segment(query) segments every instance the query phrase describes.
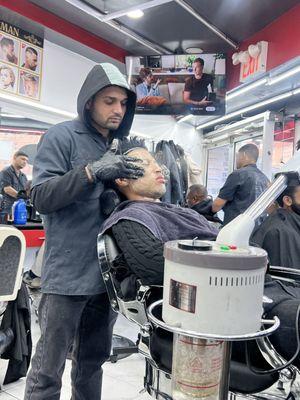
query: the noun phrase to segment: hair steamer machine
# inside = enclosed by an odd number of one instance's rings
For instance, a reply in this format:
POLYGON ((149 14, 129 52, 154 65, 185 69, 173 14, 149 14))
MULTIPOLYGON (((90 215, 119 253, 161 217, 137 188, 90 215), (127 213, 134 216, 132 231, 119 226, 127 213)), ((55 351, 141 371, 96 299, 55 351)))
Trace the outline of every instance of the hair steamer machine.
MULTIPOLYGON (((264 279, 267 263, 267 254, 264 250, 249 246, 249 239, 255 225, 255 221, 265 210, 286 189, 288 179, 286 175, 280 175, 273 183, 248 209, 221 230, 215 242, 192 240, 169 242, 165 244, 164 257, 165 255, 164 291, 163 300, 153 303, 148 310, 149 318, 155 325, 174 333, 172 372, 172 400, 206 399, 211 400, 227 399, 229 374, 230 341, 247 340, 269 335, 279 327, 279 321, 277 317, 272 320, 262 320, 264 279), (156 317, 153 310, 163 304, 162 315, 163 320, 156 317), (260 330, 262 325, 272 325, 268 329, 260 330)), ((295 171, 299 174, 300 166, 300 151, 282 168, 281 172, 295 171)))

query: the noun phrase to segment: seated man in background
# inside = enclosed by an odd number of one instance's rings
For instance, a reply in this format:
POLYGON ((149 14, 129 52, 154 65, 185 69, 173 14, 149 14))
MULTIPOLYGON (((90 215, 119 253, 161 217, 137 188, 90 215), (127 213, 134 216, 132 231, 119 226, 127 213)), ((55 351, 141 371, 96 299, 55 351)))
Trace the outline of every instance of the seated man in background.
POLYGON ((300 184, 299 180, 296 176, 293 181, 291 179, 285 191, 276 199, 280 207, 266 219, 254 234, 252 238, 252 241, 267 251, 270 264, 274 266, 279 266, 300 269, 300 184))
MULTIPOLYGON (((176 206, 158 201, 166 192, 165 179, 162 173, 162 169, 141 142, 132 140, 120 142, 121 152, 141 160, 141 164, 145 171, 143 177, 136 180, 128 179, 118 179, 111 184, 121 195, 125 201, 118 206, 102 227, 102 234, 110 228, 124 257, 125 268, 129 266, 128 270, 120 279, 122 283, 121 288, 123 295, 127 298, 136 294, 136 287, 135 283, 138 278, 144 285, 161 285, 163 281, 163 270, 164 266, 163 249, 164 243, 171 240, 200 238, 198 239, 215 240, 218 231, 202 216, 193 210, 176 206)), ((107 205, 113 204, 114 196, 106 195, 112 192, 108 191, 101 196, 102 208, 107 210, 107 205)))
POLYGON ((207 190, 202 184, 196 184, 189 187, 186 197, 188 207, 194 210, 205 217, 208 221, 218 223, 223 223, 217 216, 217 215, 212 212, 212 206, 213 200, 208 194, 207 190))

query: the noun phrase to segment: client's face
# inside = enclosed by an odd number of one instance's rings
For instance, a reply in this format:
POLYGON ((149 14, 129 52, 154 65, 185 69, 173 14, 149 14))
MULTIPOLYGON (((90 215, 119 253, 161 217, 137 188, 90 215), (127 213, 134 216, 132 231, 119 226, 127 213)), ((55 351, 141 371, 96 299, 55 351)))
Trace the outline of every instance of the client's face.
POLYGON ((126 179, 118 180, 116 182, 120 190, 128 199, 133 200, 156 200, 161 198, 166 192, 165 179, 162 172, 162 169, 148 151, 145 149, 139 148, 141 149, 136 149, 126 154, 131 157, 135 157, 143 161, 138 164, 143 167, 144 171, 144 175, 140 178, 135 180, 126 179))

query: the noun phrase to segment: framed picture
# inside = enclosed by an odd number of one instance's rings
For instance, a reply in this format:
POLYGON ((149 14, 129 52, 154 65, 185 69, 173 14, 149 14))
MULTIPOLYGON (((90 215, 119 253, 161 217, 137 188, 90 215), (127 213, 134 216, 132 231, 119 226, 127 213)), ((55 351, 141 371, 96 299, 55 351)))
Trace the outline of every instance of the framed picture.
POLYGON ((16 39, 9 35, 6 35, 1 32, 0 33, 0 61, 13 64, 17 66, 18 65, 19 57, 20 42, 16 39))
POLYGON ((19 94, 26 97, 33 99, 39 99, 40 85, 40 78, 38 75, 27 72, 24 70, 20 70, 19 77, 19 94))
POLYGON ((36 73, 38 74, 40 73, 41 61, 41 50, 33 45, 22 42, 21 46, 20 59, 20 67, 36 73))
POLYGON ((8 64, 0 62, 0 90, 7 92, 13 93, 17 93, 18 75, 18 68, 8 64))

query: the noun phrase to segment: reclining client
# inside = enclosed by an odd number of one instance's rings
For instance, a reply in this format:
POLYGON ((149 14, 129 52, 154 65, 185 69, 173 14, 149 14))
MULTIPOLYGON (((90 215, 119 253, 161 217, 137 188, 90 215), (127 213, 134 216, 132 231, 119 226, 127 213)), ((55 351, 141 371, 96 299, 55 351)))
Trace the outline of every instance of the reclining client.
MULTIPOLYGON (((135 139, 119 141, 119 152, 139 159, 145 171, 144 176, 135 180, 125 179, 118 179, 110 184, 110 188, 104 192, 101 199, 103 209, 110 213, 116 204, 119 203, 102 227, 101 233, 111 232, 122 254, 116 261, 115 277, 119 284, 120 295, 126 300, 135 299, 137 291, 137 282, 147 285, 162 285, 164 265, 163 249, 164 243, 170 240, 191 239, 197 237, 202 240, 215 240, 218 230, 202 216, 192 209, 183 208, 159 201, 165 192, 166 185, 162 169, 141 142, 135 139)), ((277 315, 281 320, 280 327, 271 339, 282 356, 288 359, 293 355, 297 347, 295 329, 295 320, 297 308, 300 303, 300 286, 292 283, 284 283, 274 280, 267 274, 265 285, 265 294, 273 299, 273 303, 267 305, 265 309, 267 318, 277 315)), ((298 354, 295 364, 300 367, 300 358, 298 354)))

